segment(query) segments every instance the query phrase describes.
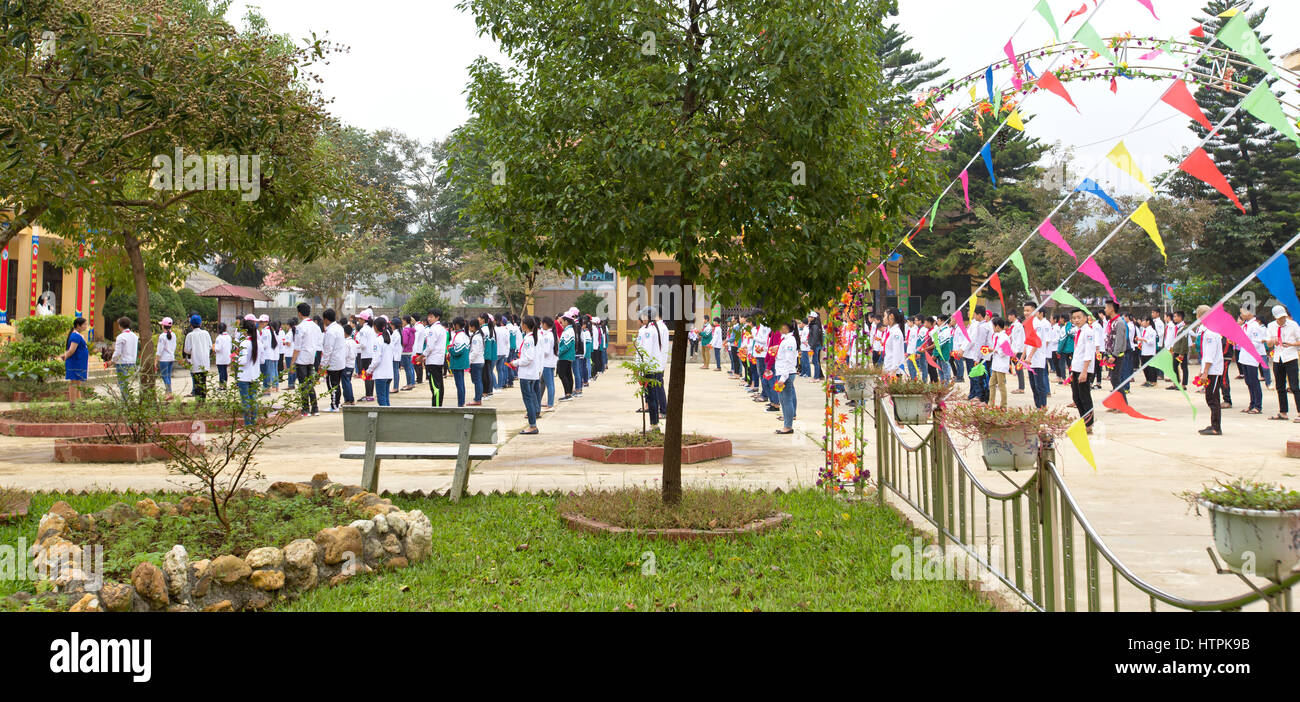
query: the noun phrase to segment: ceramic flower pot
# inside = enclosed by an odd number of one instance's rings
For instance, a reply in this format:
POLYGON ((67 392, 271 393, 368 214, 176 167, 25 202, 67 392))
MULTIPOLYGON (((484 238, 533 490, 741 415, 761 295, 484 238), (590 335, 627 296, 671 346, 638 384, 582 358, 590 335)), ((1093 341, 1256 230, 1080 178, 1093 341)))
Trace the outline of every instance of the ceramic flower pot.
POLYGON ((901 424, 923 424, 928 423, 935 407, 925 395, 896 395, 892 397, 897 421, 901 424))
POLYGON ((1230 569, 1244 574, 1272 578, 1279 574, 1283 578, 1300 560, 1300 510, 1262 510, 1221 506, 1202 499, 1198 503, 1208 510, 1216 549, 1230 569))
POLYGON ((1039 449, 1039 439, 1036 433, 1023 428, 1013 428, 992 432, 982 440, 984 458, 987 468, 994 471, 1007 471, 1035 469, 1037 465, 1037 457, 1039 449))

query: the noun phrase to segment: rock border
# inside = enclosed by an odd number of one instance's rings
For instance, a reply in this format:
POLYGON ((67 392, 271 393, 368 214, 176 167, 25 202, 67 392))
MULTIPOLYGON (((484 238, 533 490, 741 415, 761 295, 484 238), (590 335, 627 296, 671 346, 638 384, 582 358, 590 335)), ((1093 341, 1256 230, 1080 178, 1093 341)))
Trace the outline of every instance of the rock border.
MULTIPOLYGON (((572 456, 609 464, 661 464, 663 460, 664 447, 610 447, 595 443, 588 439, 578 439, 573 441, 572 456)), ((686 464, 695 463, 727 457, 734 453, 731 440, 715 438, 709 442, 682 447, 682 463, 686 464)))
POLYGON ((708 540, 752 534, 761 534, 783 525, 794 518, 790 513, 779 512, 774 515, 753 521, 741 527, 708 530, 677 528, 661 529, 632 529, 616 526, 574 513, 561 513, 561 518, 570 529, 581 532, 612 535, 631 534, 651 539, 674 540, 708 540))
POLYGON ((93 514, 80 515, 64 501, 56 502, 40 520, 36 542, 29 551, 34 571, 53 585, 53 591, 37 596, 56 602, 59 596, 77 599, 67 611, 84 612, 113 611, 237 611, 260 610, 275 602, 292 599, 322 584, 339 585, 359 573, 368 573, 383 568, 401 568, 430 556, 433 530, 429 518, 419 510, 403 512, 389 500, 357 487, 334 483, 322 472, 306 483, 276 482, 264 492, 249 491, 247 499, 282 499, 299 495, 326 495, 358 505, 366 517, 346 525, 322 529, 312 538, 297 539, 282 547, 255 548, 242 558, 233 555, 190 561, 185 548, 177 544, 164 555, 162 568, 146 561, 137 564, 127 583, 105 581, 97 585, 83 568, 90 550, 63 538, 72 522, 82 529, 93 529, 99 524, 115 526, 146 517, 189 514, 193 511, 211 509, 208 499, 189 495, 176 504, 143 499, 133 508, 120 502, 93 514))

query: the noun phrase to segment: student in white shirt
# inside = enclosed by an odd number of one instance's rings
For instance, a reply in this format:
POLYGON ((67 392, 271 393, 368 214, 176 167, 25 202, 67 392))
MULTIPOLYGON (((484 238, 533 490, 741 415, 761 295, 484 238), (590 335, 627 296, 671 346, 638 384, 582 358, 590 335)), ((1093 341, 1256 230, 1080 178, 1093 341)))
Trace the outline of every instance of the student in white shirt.
POLYGON ((390 339, 389 343, 392 347, 393 376, 391 380, 391 389, 390 396, 401 391, 401 379, 403 351, 403 341, 401 331, 403 324, 401 318, 391 319, 386 316, 381 316, 388 328, 390 339))
POLYGON ((481 406, 484 392, 485 336, 481 321, 477 318, 470 318, 467 323, 467 333, 470 337, 469 358, 469 375, 474 387, 475 393, 473 401, 467 402, 465 406, 481 406))
POLYGON ((338 412, 342 402, 342 394, 343 374, 348 362, 347 340, 344 329, 337 321, 337 313, 331 308, 323 311, 322 316, 327 324, 321 338, 321 362, 326 373, 326 380, 330 399, 329 412, 338 412))
POLYGON ((166 389, 165 399, 169 401, 173 398, 172 380, 177 342, 177 337, 172 330, 173 320, 169 317, 165 317, 160 322, 161 330, 156 347, 156 356, 158 373, 166 389))
POLYGON ((218 371, 219 386, 223 389, 227 388, 229 366, 232 360, 231 355, 233 349, 231 336, 225 323, 218 323, 218 334, 213 343, 214 361, 218 371))
POLYGON ((540 355, 542 367, 541 379, 546 395, 546 400, 540 409, 547 411, 554 409, 555 397, 555 377, 558 364, 558 349, 559 341, 555 333, 555 322, 549 317, 543 317, 540 322, 537 345, 540 355))
MULTIPOLYGON (((1199 347, 1201 351, 1201 368, 1197 378, 1204 383, 1206 403, 1210 410, 1210 425, 1198 432, 1203 435, 1222 435, 1220 400, 1224 369, 1223 343, 1221 335, 1203 326, 1199 332, 1199 347)), ((1202 305, 1197 308, 1196 314, 1199 322, 1212 311, 1208 305, 1202 305)))
POLYGON ((357 340, 356 330, 350 325, 343 325, 343 331, 345 339, 346 359, 342 375, 341 383, 344 406, 352 406, 356 404, 352 382, 355 369, 359 363, 359 358, 361 347, 357 340))
MULTIPOLYGON (((1260 370, 1259 363, 1249 349, 1242 347, 1238 352, 1238 367, 1242 371, 1248 390, 1250 399, 1248 407, 1242 411, 1248 414, 1262 414, 1262 387, 1260 381, 1260 370)), ((1253 310, 1242 307, 1240 314, 1243 331, 1249 340, 1254 350, 1260 357, 1267 358, 1267 353, 1265 343, 1266 331, 1255 317, 1253 310)))
MULTIPOLYGON (((357 314, 361 326, 356 331, 356 338, 359 348, 359 359, 356 371, 359 376, 371 366, 375 345, 375 333, 371 314, 368 310, 357 314)), ((361 402, 370 402, 375 400, 375 380, 366 373, 364 380, 364 392, 361 402)))
MULTIPOLYGON (((413 325, 413 333, 414 331, 413 344, 414 354, 419 355, 423 355, 422 349, 426 348, 429 324, 422 320, 416 319, 413 325)), ((418 363, 414 363, 415 379, 415 385, 423 385, 425 376, 425 369, 427 362, 427 358, 418 363)), ((436 316, 440 319, 442 311, 438 310, 439 314, 436 316)), ((444 342, 444 362, 445 360, 445 349, 446 345, 444 342)), ((446 332, 445 326, 443 331, 446 332)))
POLYGON ((993 319, 994 334, 991 341, 991 373, 988 405, 1006 407, 1008 399, 1006 377, 1010 371, 1011 360, 1015 355, 1007 329, 1008 321, 1000 316, 993 319), (999 391, 1001 395, 1001 402, 998 401, 999 391))
POLYGON ((263 372, 263 394, 269 394, 273 389, 279 391, 279 367, 281 359, 275 334, 271 327, 269 315, 263 314, 258 317, 258 328, 255 338, 259 347, 256 356, 262 364, 263 372))
POLYGON ((531 316, 525 316, 522 321, 521 340, 518 358, 514 361, 526 413, 527 427, 519 433, 523 435, 534 435, 539 433, 536 423, 540 410, 541 380, 542 365, 538 347, 537 319, 531 316))
MULTIPOLYGON (((126 317, 122 317, 117 320, 119 332, 115 340, 113 355, 109 362, 117 372, 119 389, 125 395, 128 391, 127 384, 131 375, 135 372, 138 350, 138 335, 131 330, 132 321, 126 317)), ((1300 407, 1300 397, 1297 401, 1300 407)))
POLYGON ((399 336, 390 332, 387 319, 382 316, 373 321, 374 336, 370 353, 370 363, 368 370, 375 383, 376 399, 378 406, 391 406, 390 393, 396 381, 396 370, 401 349, 399 336))
POLYGON ((1269 419, 1280 420, 1287 420, 1289 408, 1287 394, 1288 384, 1294 397, 1298 411, 1300 411, 1300 383, 1297 379, 1297 360, 1300 347, 1300 325, 1293 320, 1281 304, 1272 308, 1273 321, 1266 328, 1265 343, 1271 351, 1276 390, 1279 402, 1279 412, 1269 419))
POLYGON ((427 325, 422 332, 417 331, 414 350, 424 358, 422 366, 428 370, 427 374, 432 396, 432 407, 443 407, 445 394, 444 381, 447 365, 447 352, 449 332, 441 322, 442 309, 432 309, 426 315, 427 325))
POLYGON ((788 321, 781 324, 781 337, 773 367, 774 379, 774 391, 778 395, 782 414, 783 428, 774 433, 785 435, 793 433, 792 424, 797 415, 797 399, 795 389, 795 382, 798 359, 800 355, 799 342, 794 331, 797 327, 794 322, 788 321))
POLYGON ((989 377, 987 360, 982 351, 983 347, 989 346, 992 338, 993 327, 986 309, 983 305, 977 305, 974 312, 973 319, 968 328, 970 339, 963 354, 967 364, 967 376, 970 380, 969 387, 968 399, 977 399, 987 404, 989 397, 989 377), (985 365, 985 372, 978 376, 971 376, 970 373, 978 363, 985 365))
POLYGON ((722 352, 724 344, 724 331, 721 317, 714 318, 713 331, 713 335, 710 344, 714 358, 714 371, 721 372, 721 364, 722 352))
POLYGON ((1026 339, 1023 349, 1030 370, 1029 377, 1029 384, 1035 407, 1042 408, 1047 407, 1047 398, 1050 393, 1050 382, 1048 364, 1052 349, 1056 348, 1054 337, 1056 333, 1051 323, 1046 318, 1045 311, 1036 309, 1036 305, 1030 303, 1024 305, 1025 322, 1038 338, 1039 343, 1032 347, 1026 339))
POLYGON ((319 412, 317 395, 315 391, 317 352, 323 350, 323 334, 320 328, 311 317, 311 306, 304 302, 296 306, 299 319, 293 333, 291 342, 293 366, 292 372, 296 375, 298 382, 307 386, 302 403, 302 416, 317 416, 319 412))
POLYGON ((251 425, 256 421, 257 405, 257 390, 256 385, 259 378, 263 376, 265 365, 261 356, 261 345, 258 340, 259 331, 257 322, 251 320, 250 315, 241 323, 244 334, 239 344, 238 370, 236 380, 243 404, 245 425, 251 425))
POLYGON ((1074 340, 1073 345, 1074 349, 1070 366, 1070 379, 1073 403, 1084 420, 1088 433, 1092 433, 1092 428, 1094 419, 1090 377, 1095 367, 1097 344, 1095 327, 1088 323, 1085 313, 1077 309, 1072 312, 1072 320, 1074 340))
POLYGON ((884 358, 882 367, 885 374, 891 377, 901 375, 906 361, 906 332, 903 326, 904 320, 900 312, 896 310, 889 310, 886 314, 886 335, 883 346, 884 358))
POLYGON ((1156 385, 1156 369, 1147 364, 1158 351, 1158 333, 1151 319, 1142 319, 1135 340, 1138 345, 1139 363, 1144 366, 1145 382, 1141 385, 1145 387, 1152 387, 1156 385))
POLYGON ((207 373, 211 366, 213 341, 209 332, 201 328, 202 320, 200 316, 196 314, 189 319, 191 328, 184 338, 182 351, 188 360, 192 379, 193 395, 200 403, 206 398, 206 386, 207 373))
POLYGON ((506 363, 509 358, 511 340, 513 335, 509 327, 509 323, 503 315, 503 323, 496 326, 495 331, 496 349, 495 368, 495 383, 497 389, 512 387, 514 383, 506 363))

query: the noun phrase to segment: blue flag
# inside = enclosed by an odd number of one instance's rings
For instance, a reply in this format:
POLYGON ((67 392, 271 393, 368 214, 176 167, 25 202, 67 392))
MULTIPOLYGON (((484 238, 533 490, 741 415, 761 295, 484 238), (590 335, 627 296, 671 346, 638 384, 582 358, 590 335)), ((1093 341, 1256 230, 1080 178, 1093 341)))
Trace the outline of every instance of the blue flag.
POLYGON ((1268 264, 1259 272, 1258 277, 1265 285, 1273 296, 1277 298, 1282 305, 1287 308, 1289 315, 1293 318, 1300 313, 1300 299, 1298 299, 1287 256, 1282 252, 1272 262, 1268 264))
POLYGON ((1116 202, 1091 178, 1087 178, 1075 188, 1075 192, 1083 192, 1090 193, 1101 199, 1118 213, 1120 213, 1120 209, 1116 202))
POLYGON ((993 70, 991 66, 986 69, 986 74, 985 78, 986 82, 988 97, 991 104, 994 100, 993 75, 993 70))
POLYGON ((1037 79, 1037 75, 1032 69, 1026 60, 1023 65, 1028 76, 1032 78, 1037 79))
POLYGON ((981 153, 989 173, 990 179, 994 187, 996 187, 996 182, 993 169, 993 164, 990 145, 991 144, 985 143, 981 150, 981 153))

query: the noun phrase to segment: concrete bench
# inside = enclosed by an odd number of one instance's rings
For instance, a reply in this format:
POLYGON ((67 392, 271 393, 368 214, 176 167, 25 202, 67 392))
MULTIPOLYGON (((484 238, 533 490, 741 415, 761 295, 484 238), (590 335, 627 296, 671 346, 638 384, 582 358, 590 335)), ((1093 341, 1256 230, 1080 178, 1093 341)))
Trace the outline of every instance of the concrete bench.
POLYGON ((498 429, 495 408, 467 407, 460 408, 408 407, 349 407, 343 407, 344 440, 364 442, 364 446, 351 447, 340 453, 340 458, 364 460, 362 487, 371 492, 377 492, 380 466, 383 460, 456 460, 450 498, 457 502, 466 492, 471 461, 489 459, 497 453, 498 429))

